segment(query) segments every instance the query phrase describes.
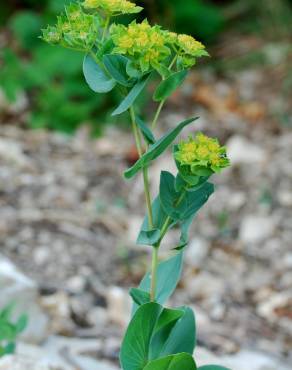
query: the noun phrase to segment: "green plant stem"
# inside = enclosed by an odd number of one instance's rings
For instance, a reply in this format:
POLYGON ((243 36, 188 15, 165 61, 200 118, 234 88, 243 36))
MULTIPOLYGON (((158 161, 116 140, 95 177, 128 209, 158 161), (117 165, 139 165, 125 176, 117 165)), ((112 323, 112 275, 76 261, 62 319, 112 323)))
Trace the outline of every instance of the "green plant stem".
POLYGON ((110 18, 112 17, 108 16, 107 16, 105 20, 105 25, 103 30, 102 39, 101 37, 101 42, 103 42, 106 36, 106 32, 107 33, 110 21, 110 18))
MULTIPOLYGON (((149 224, 149 228, 153 230, 153 222, 152 205, 149 182, 148 173, 148 168, 144 166, 143 171, 143 176, 144 188, 146 203, 148 215, 149 224)), ((136 123, 134 108, 130 106, 130 113, 132 124, 133 131, 139 156, 140 158, 143 154, 142 143, 140 133, 136 123)))
MULTIPOLYGON (((148 216, 149 230, 153 229, 154 225, 153 222, 152 203, 151 199, 149 182, 148 173, 148 168, 144 166, 143 170, 143 174, 144 190, 146 202, 148 216)), ((152 253, 151 281, 151 285, 150 292, 151 301, 155 301, 156 290, 157 280, 158 256, 158 248, 153 248, 152 253)), ((130 113, 132 124, 133 131, 134 135, 139 156, 140 158, 143 154, 141 138, 139 130, 137 126, 135 116, 135 112, 133 106, 130 109, 130 113)))
POLYGON ((160 115, 162 109, 165 103, 165 100, 162 100, 159 105, 155 114, 153 121, 151 125, 152 130, 154 130, 156 127, 158 119, 160 115))
MULTIPOLYGON (((152 258, 152 263, 151 282, 150 295, 151 301, 155 301, 157 284, 158 259, 158 255, 160 246, 163 239, 168 229, 172 222, 171 217, 168 216, 161 230, 161 235, 159 240, 157 244, 153 247, 152 258)), ((186 194, 186 189, 180 196, 176 203, 175 202, 175 207, 179 206, 180 204, 183 200, 186 194)))
MULTIPOLYGON (((153 131, 156 127, 157 123, 158 120, 163 107, 166 101, 166 99, 165 99, 161 101, 157 109, 153 120, 151 126, 151 127, 153 131)), ((178 55, 175 55, 175 56, 169 66, 168 69, 170 71, 175 63, 177 59, 178 55)))

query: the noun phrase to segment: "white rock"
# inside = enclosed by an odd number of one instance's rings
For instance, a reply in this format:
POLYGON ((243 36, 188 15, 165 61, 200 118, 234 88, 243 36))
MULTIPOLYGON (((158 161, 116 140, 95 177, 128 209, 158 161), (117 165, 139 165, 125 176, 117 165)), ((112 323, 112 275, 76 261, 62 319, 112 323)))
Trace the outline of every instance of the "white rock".
POLYGON ((25 357, 14 355, 12 356, 6 356, 1 359, 0 360, 0 370, 54 370, 53 368, 47 365, 44 365, 35 361, 35 359, 32 359, 25 357))
POLYGON ((7 139, 0 138, 0 158, 9 164, 16 165, 20 167, 24 167, 29 166, 30 162, 29 158, 23 153, 22 149, 20 144, 14 141, 7 139))
POLYGON ((265 151, 257 145, 249 141, 245 138, 240 136, 232 136, 227 143, 228 153, 232 165, 243 164, 252 164, 263 163, 267 160, 267 155, 265 151))
POLYGON ((279 190, 277 194, 277 197, 281 206, 287 207, 291 207, 292 205, 292 192, 287 190, 279 190))
POLYGON ((273 218, 253 215, 245 217, 242 222, 240 228, 239 234, 242 241, 246 243, 253 243, 260 242, 272 236, 275 230, 275 223, 273 218))
POLYGON ((228 205, 230 210, 235 211, 239 210, 242 206, 244 206, 247 201, 247 198, 246 193, 242 192, 235 192, 230 194, 230 192, 229 192, 227 200, 228 201, 228 205))
POLYGON ((124 328, 127 326, 130 319, 131 307, 131 300, 129 296, 127 291, 121 288, 117 287, 110 287, 107 292, 108 314, 109 320, 117 324, 122 326, 124 328))
POLYGON ((198 298, 209 299, 215 296, 219 296, 223 294, 224 290, 224 282, 208 272, 203 271, 196 276, 188 278, 186 282, 186 288, 188 293, 194 298, 198 298))
POLYGON ((42 341, 47 336, 48 318, 42 311, 38 303, 38 289, 36 283, 24 275, 7 259, 0 256, 0 289, 1 293, 0 298, 0 307, 3 307, 12 302, 15 302, 15 308, 14 312, 15 318, 21 314, 26 313, 29 318, 28 326, 21 336, 30 342, 35 343, 42 341))
POLYGON ((208 254, 209 250, 209 243, 204 239, 198 237, 193 239, 192 239, 186 251, 186 263, 193 267, 197 268, 202 266, 202 264, 206 258, 208 254))
POLYGON ((96 353, 101 350, 101 341, 90 339, 76 339, 57 336, 52 336, 44 343, 42 347, 38 347, 21 343, 17 346, 17 358, 23 359, 24 358, 30 359, 31 363, 36 363, 40 365, 40 369, 36 368, 29 369, 23 368, 25 369, 20 368, 19 370, 45 370, 50 369, 55 370, 74 370, 78 369, 87 370, 117 370, 117 368, 107 362, 98 360, 93 357, 89 357, 87 353, 96 353))
POLYGON ((233 370, 246 370, 248 365, 248 370, 288 370, 292 368, 287 365, 281 362, 276 358, 274 358, 266 354, 259 352, 255 352, 247 350, 242 350, 234 355, 222 356, 218 357, 214 355, 205 349, 197 346, 195 353, 195 358, 198 365, 201 366, 209 364, 215 364, 219 365, 224 366, 233 370))
POLYGON ((258 305, 257 310, 258 314, 269 322, 274 323, 280 324, 282 323, 286 330, 291 333, 292 329, 292 324, 288 317, 278 315, 277 312, 279 310, 288 310, 291 305, 292 301, 292 293, 288 292, 282 292, 277 294, 273 294, 269 299, 265 299, 263 302, 258 305))

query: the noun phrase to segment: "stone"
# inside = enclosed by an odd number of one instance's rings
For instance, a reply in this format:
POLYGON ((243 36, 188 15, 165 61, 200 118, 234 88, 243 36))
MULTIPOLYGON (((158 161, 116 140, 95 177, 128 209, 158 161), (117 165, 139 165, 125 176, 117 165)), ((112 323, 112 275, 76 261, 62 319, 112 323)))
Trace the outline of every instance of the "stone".
POLYGON ((240 227, 239 235, 241 240, 245 243, 257 243, 263 241, 272 236, 275 230, 275 223, 273 218, 271 217, 252 215, 247 215, 242 221, 240 227))
MULTIPOLYGON (((35 361, 35 359, 31 359, 23 356, 12 355, 14 356, 6 356, 1 359, 0 360, 0 370, 57 370, 51 366, 42 364, 35 361)), ((58 370, 59 370, 63 370, 59 368, 58 370)))
POLYGON ((28 315, 29 320, 28 325, 24 332, 22 333, 21 337, 26 340, 33 343, 38 343, 47 337, 48 319, 46 315, 40 307, 39 302, 38 288, 35 282, 24 275, 7 259, 0 256, 0 289, 1 293, 0 298, 0 307, 3 307, 12 302, 15 302, 14 316, 16 317, 24 313, 28 315))
POLYGON ((73 324, 71 320, 71 315, 70 298, 66 292, 59 291, 54 294, 49 295, 41 297, 41 303, 42 305, 50 315, 50 332, 54 333, 63 334, 68 334, 72 333, 73 329, 73 324))
POLYGON ((267 158, 266 152, 260 147, 241 136, 233 136, 228 140, 227 144, 228 152, 228 156, 230 159, 232 165, 248 164, 253 165, 257 164, 261 164, 265 162, 267 158))
POLYGON ((65 286, 66 284, 66 288, 72 293, 75 294, 79 294, 83 292, 85 288, 86 284, 86 280, 85 277, 78 275, 76 275, 67 280, 65 286))
POLYGON ((131 307, 132 303, 127 291, 119 287, 114 286, 109 288, 107 293, 108 315, 109 319, 114 323, 119 325, 124 328, 127 326, 130 319, 131 307))
POLYGON ((20 343, 18 346, 16 356, 12 356, 15 361, 21 361, 25 358, 28 363, 35 364, 41 367, 33 367, 29 368, 23 367, 12 369, 15 370, 74 370, 78 369, 87 370, 118 370, 115 366, 106 361, 102 361, 95 358, 95 354, 101 350, 101 341, 93 339, 85 339, 69 338, 58 336, 52 336, 40 347, 20 343), (94 357, 90 357, 88 353, 92 353, 94 357))
POLYGON ((246 370, 246 364, 248 364, 248 370, 288 370, 292 368, 287 364, 285 364, 279 360, 265 353, 244 349, 233 355, 220 356, 216 356, 204 348, 200 347, 197 347, 195 353, 195 358, 198 365, 201 366, 209 364, 215 364, 227 367, 231 369, 238 370, 246 370))
POLYGON ((186 288, 188 293, 192 298, 201 299, 210 299, 213 297, 217 297, 222 295, 224 291, 224 281, 220 280, 214 275, 206 271, 202 271, 201 273, 193 277, 189 277, 186 281, 186 288))
POLYGON ((209 244, 205 239, 198 237, 196 237, 190 241, 189 245, 186 251, 186 263, 191 266, 197 268, 201 267, 207 256, 209 251, 209 244))
POLYGON ((30 165, 30 161, 28 157, 23 153, 21 146, 19 143, 9 139, 4 138, 0 138, 0 159, 4 160, 7 164, 14 165, 15 165, 21 168, 23 167, 27 167, 30 165))
POLYGON ((292 293, 288 291, 285 292, 275 293, 271 295, 268 299, 264 299, 257 307, 257 313, 271 323, 280 325, 288 332, 292 333, 291 311, 292 301, 292 293))

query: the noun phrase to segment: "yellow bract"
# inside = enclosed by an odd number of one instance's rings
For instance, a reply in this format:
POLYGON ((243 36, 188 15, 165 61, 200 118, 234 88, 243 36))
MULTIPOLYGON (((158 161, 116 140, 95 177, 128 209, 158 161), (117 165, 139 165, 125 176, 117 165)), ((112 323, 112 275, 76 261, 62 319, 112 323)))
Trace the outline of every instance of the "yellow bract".
POLYGON ((111 28, 111 34, 114 44, 115 44, 114 53, 122 54, 129 57, 133 57, 143 72, 147 71, 151 66, 156 65, 168 58, 170 56, 171 52, 169 48, 165 46, 166 41, 164 31, 163 32, 159 26, 150 26, 146 19, 142 23, 138 24, 134 21, 128 27, 121 25, 113 25, 111 28))
POLYGON ((143 8, 127 0, 85 0, 82 5, 83 5, 85 9, 94 10, 101 10, 111 15, 124 14, 128 14, 139 13, 143 8))
POLYGON ((205 49, 205 46, 200 42, 196 40, 191 36, 183 34, 179 35, 178 36, 177 41, 180 48, 187 54, 194 56, 196 56, 198 52, 205 49))
POLYGON ((210 138, 201 133, 198 133, 195 138, 189 137, 188 141, 183 141, 178 145, 178 149, 175 154, 175 158, 181 165, 185 165, 190 166, 191 171, 195 174, 198 168, 204 168, 209 169, 214 172, 219 172, 223 168, 229 166, 229 161, 226 154, 226 147, 221 147, 217 139, 210 138))

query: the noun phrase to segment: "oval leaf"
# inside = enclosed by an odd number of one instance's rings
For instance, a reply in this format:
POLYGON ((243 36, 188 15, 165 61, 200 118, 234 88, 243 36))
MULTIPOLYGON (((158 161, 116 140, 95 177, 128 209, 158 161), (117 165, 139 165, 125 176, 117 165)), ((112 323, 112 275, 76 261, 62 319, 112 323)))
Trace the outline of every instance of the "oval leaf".
POLYGON ((198 119, 198 118, 192 118, 184 121, 180 123, 177 127, 170 131, 164 136, 153 144, 145 154, 130 168, 124 172, 124 176, 128 179, 132 177, 144 167, 149 165, 148 164, 152 161, 161 155, 177 137, 185 126, 189 125, 189 124, 198 119))
POLYGON ((86 81, 89 86, 94 92, 101 93, 106 93, 110 91, 114 88, 116 84, 115 80, 109 77, 104 71, 94 60, 90 55, 86 55, 84 59, 83 66, 83 71, 86 81))
POLYGON ((173 328, 169 334, 160 352, 160 356, 164 356, 177 353, 184 352, 188 353, 192 355, 196 344, 196 326, 194 314, 192 310, 188 307, 183 307, 184 315, 178 320, 173 328))
POLYGON ((122 85, 127 87, 132 85, 131 81, 129 81, 129 77, 126 71, 126 67, 129 60, 125 57, 121 55, 111 54, 107 54, 109 55, 104 55, 103 60, 105 66, 108 71, 113 78, 115 80, 122 85))
POLYGON ((146 370, 196 370, 197 368, 195 362, 193 358, 190 354, 185 353, 181 353, 179 354, 173 355, 152 361, 143 369, 146 370))
POLYGON ((187 75, 187 71, 186 70, 182 70, 171 75, 161 82, 157 88, 154 93, 153 98, 157 102, 165 100, 183 83, 187 75))
POLYGON ((162 311, 162 306, 156 303, 152 302, 143 305, 137 310, 128 327, 127 331, 123 340, 120 355, 120 360, 123 370, 142 370, 147 363, 151 338, 159 317, 162 311))
POLYGON ((150 74, 143 76, 134 86, 129 93, 123 100, 120 104, 118 108, 112 113, 112 117, 113 116, 121 114, 129 109, 138 97, 146 85, 149 79, 150 75, 150 74))
POLYGON ((165 345, 165 343, 170 334, 177 322, 185 313, 183 310, 173 309, 167 309, 165 308, 160 316, 158 321, 151 341, 150 348, 149 359, 153 360, 161 357, 161 353, 165 345))

